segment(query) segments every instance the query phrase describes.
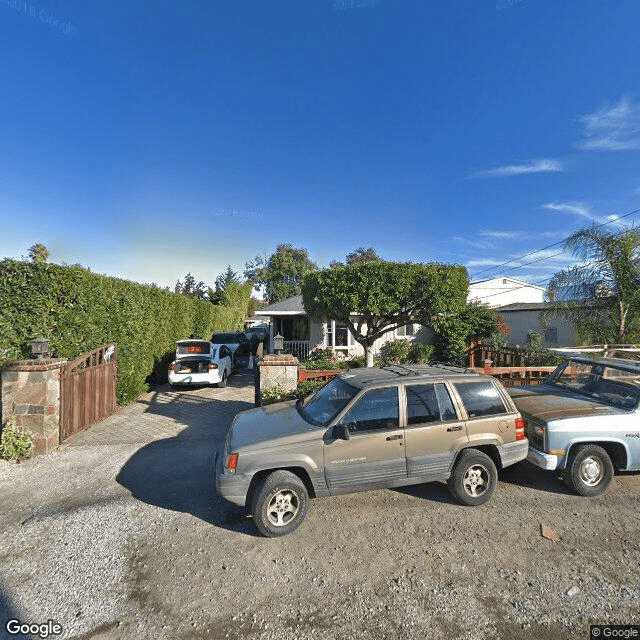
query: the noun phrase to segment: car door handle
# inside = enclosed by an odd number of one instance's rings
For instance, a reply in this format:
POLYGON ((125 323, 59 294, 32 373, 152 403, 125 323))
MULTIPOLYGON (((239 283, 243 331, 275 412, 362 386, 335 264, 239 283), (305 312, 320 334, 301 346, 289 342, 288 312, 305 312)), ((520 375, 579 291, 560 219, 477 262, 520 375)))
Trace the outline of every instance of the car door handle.
POLYGON ((386 437, 386 440, 389 441, 402 439, 403 436, 401 435, 392 435, 394 436, 390 436, 386 437))
POLYGON ((455 426, 454 426, 447 428, 447 432, 460 431, 461 431, 463 427, 459 425, 455 426))

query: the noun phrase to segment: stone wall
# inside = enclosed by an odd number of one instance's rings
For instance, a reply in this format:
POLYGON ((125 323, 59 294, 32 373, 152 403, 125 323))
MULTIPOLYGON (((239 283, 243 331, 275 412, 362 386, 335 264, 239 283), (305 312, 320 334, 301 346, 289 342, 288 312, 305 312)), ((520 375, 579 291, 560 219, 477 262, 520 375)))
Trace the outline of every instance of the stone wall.
POLYGON ((258 361, 257 365, 255 387, 255 400, 256 406, 261 406, 261 396, 263 389, 268 388, 280 387, 286 390, 295 390, 297 387, 299 362, 297 358, 288 354, 281 355, 266 355, 258 361))
POLYGON ((3 365, 1 376, 1 403, 0 410, 3 425, 9 418, 15 418, 17 431, 31 431, 34 435, 34 455, 49 453, 60 444, 60 368, 67 360, 63 358, 55 359, 15 361, 3 365))

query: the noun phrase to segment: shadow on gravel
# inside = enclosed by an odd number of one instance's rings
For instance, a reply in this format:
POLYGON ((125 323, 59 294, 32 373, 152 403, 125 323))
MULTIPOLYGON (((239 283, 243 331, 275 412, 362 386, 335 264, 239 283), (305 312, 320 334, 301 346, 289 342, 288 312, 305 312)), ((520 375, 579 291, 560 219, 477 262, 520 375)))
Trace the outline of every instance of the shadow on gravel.
MULTIPOLYGON (((255 529, 243 510, 230 504, 218 496, 213 481, 213 457, 218 446, 226 435, 228 427, 238 412, 253 408, 253 404, 245 401, 216 399, 187 392, 167 393, 158 390, 148 403, 147 412, 173 418, 188 425, 178 436, 154 441, 142 447, 125 463, 116 478, 117 482, 130 491, 135 498, 145 503, 173 511, 191 514, 207 523, 238 532, 253 534, 255 529)), ((242 379, 230 380, 230 386, 243 386, 242 379)))
POLYGON ((568 495, 575 495, 563 482, 558 472, 554 471, 546 471, 541 469, 526 460, 504 469, 500 472, 500 480, 508 484, 552 493, 568 495))
POLYGON ((402 487, 393 489, 394 491, 426 500, 447 504, 455 503, 455 501, 451 496, 448 491, 446 484, 441 482, 431 482, 427 483, 402 487))
MULTIPOLYGON (((2 632, 8 631, 6 626, 10 620, 17 620, 21 623, 30 623, 32 620, 23 619, 17 615, 12 606, 8 595, 0 584, 0 624, 2 624, 1 631, 2 632)), ((19 640, 29 640, 29 637, 21 633, 12 633, 11 635, 7 635, 6 637, 19 640)), ((11 630, 13 630, 14 625, 12 625, 11 630)), ((0 635, 1 638, 6 636, 0 635)))

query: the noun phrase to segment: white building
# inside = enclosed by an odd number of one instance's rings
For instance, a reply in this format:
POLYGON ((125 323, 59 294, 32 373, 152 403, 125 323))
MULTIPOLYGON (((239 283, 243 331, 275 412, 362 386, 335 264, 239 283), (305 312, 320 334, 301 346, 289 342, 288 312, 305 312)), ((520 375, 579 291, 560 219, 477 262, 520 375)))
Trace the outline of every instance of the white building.
POLYGON ((470 284, 467 302, 478 302, 486 304, 492 307, 498 307, 515 303, 542 303, 544 300, 545 289, 541 287, 511 278, 507 277, 499 277, 470 284))

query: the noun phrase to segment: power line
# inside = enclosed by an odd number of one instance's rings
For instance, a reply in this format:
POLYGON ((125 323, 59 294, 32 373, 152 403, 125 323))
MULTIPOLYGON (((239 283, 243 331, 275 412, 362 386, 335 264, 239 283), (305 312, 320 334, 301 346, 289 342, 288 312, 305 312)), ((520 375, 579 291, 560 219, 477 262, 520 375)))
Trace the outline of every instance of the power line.
MULTIPOLYGON (((523 259, 559 245, 563 244, 567 238, 565 239, 528 253, 495 266, 476 272, 472 277, 476 277, 481 274, 490 271, 496 270, 504 266, 523 259)), ((600 228, 617 221, 631 216, 640 212, 640 208, 623 215, 614 218, 595 227, 596 228, 600 228)), ((552 258, 561 255, 567 251, 562 251, 562 252, 528 263, 514 267, 507 271, 512 271, 545 259, 552 258)))

